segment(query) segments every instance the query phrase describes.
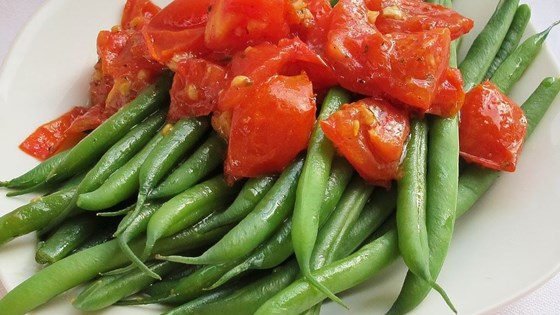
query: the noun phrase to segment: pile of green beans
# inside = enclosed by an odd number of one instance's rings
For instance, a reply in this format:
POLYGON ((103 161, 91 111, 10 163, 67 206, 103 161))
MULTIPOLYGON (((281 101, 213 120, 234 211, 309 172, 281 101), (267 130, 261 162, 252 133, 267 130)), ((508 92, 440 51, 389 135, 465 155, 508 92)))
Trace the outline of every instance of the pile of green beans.
MULTIPOLYGON (((455 313, 452 300, 436 282, 451 243, 456 219, 469 210, 499 176, 499 172, 472 165, 460 165, 458 136, 459 116, 414 118, 402 165, 403 175, 389 190, 365 183, 321 131, 319 122, 353 99, 352 94, 339 87, 331 88, 325 97, 306 153, 299 156, 278 175, 227 182, 220 170, 228 148, 226 142, 211 130, 209 117, 187 118, 165 125, 171 76, 166 74, 72 148, 53 156, 17 178, 0 182, 0 186, 9 189, 8 196, 41 191, 49 192, 0 217, 0 245, 34 231, 40 232, 35 261, 45 266, 0 299, 0 314, 23 315, 72 288, 83 286, 73 301, 73 306, 82 311, 98 311, 114 305, 135 305, 157 303, 169 306, 168 314, 218 314, 226 311, 235 314, 320 314, 322 300, 329 299, 348 307, 337 294, 370 279, 401 256, 408 269, 401 291, 387 314, 404 314, 415 309, 434 288, 455 313)), ((520 43, 530 17, 530 8, 516 0, 501 0, 485 28, 478 36, 463 61, 457 63, 456 42, 452 43, 450 65, 462 71, 465 91, 488 78, 507 94, 536 57, 550 31, 558 22, 520 43)), ((528 121, 528 138, 560 91, 560 78, 545 78, 522 106, 528 121)), ((432 1, 450 7, 451 0, 432 1)))

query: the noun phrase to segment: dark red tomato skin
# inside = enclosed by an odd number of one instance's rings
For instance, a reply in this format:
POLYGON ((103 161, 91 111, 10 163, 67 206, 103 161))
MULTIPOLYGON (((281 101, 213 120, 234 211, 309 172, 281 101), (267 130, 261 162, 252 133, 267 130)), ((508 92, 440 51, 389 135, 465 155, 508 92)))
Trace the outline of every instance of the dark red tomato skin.
POLYGON ((478 85, 466 94, 465 101, 460 113, 460 154, 466 161, 476 163, 488 168, 503 171, 513 172, 516 168, 517 160, 522 148, 527 128, 527 121, 522 109, 512 100, 502 93, 490 80, 478 85))
POLYGON ((371 96, 377 96, 381 95, 392 100, 404 103, 414 110, 422 112, 427 111, 432 103, 436 89, 448 65, 450 38, 448 29, 438 29, 414 33, 392 33, 383 35, 374 26, 371 15, 367 9, 363 0, 342 0, 333 8, 325 55, 327 61, 334 69, 340 84, 351 91, 371 96))
POLYGON ((233 53, 244 49, 249 46, 255 45, 266 41, 276 43, 283 38, 288 37, 290 30, 286 18, 286 0, 214 0, 208 17, 208 21, 204 36, 204 42, 207 47, 216 51, 221 51, 233 53))
POLYGON ((404 145, 410 130, 408 114, 403 110, 393 106, 385 100, 376 98, 366 98, 356 102, 343 105, 340 110, 336 112, 327 119, 321 122, 321 127, 327 138, 331 140, 339 151, 354 167, 363 179, 375 184, 388 186, 390 181, 400 177, 399 167, 404 145))
POLYGON ((316 106, 311 81, 303 74, 296 76, 285 76, 277 75, 257 85, 252 86, 252 94, 244 94, 246 102, 232 112, 231 129, 229 134, 228 151, 225 163, 225 174, 231 178, 250 177, 279 173, 301 152, 306 149, 315 120, 316 106))
POLYGON ((152 59, 156 60, 162 64, 167 64, 174 58, 182 55, 187 57, 192 55, 199 56, 209 52, 204 43, 204 34, 208 17, 208 11, 211 6, 211 0, 175 0, 155 15, 142 31, 143 36, 152 59))
POLYGON ((224 87, 225 82, 226 70, 221 66, 203 59, 196 58, 192 58, 179 63, 178 67, 175 73, 170 94, 171 101, 168 116, 168 121, 176 121, 184 117, 205 116, 216 110, 219 93, 224 87))
POLYGON ((367 0, 367 9, 379 12, 375 24, 379 31, 385 34, 395 32, 418 32, 440 28, 449 28, 451 35, 451 39, 456 39, 470 31, 474 25, 473 20, 465 17, 453 10, 440 5, 418 0, 367 0))
POLYGON ((458 113, 464 103, 465 95, 463 84, 464 84, 461 73, 457 68, 448 68, 444 74, 442 82, 439 83, 437 88, 434 100, 431 105, 427 113, 445 117, 453 117, 458 113))
POLYGON ((83 107, 75 107, 57 118, 40 126, 20 144, 19 148, 28 154, 42 160, 49 158, 58 151, 60 145, 68 136, 67 130, 77 117, 85 113, 87 109, 83 107))

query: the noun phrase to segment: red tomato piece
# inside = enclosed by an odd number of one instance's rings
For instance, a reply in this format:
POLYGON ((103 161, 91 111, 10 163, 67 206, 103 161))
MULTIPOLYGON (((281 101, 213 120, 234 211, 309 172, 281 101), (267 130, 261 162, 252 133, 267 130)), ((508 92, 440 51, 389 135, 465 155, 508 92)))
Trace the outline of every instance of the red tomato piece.
POLYGON ((327 119, 321 122, 321 127, 328 139, 332 141, 337 148, 355 168, 362 178, 372 183, 387 186, 391 180, 399 178, 399 167, 404 145, 410 131, 408 114, 403 110, 393 106, 385 100, 377 98, 366 98, 359 101, 344 105, 336 112, 327 119))
POLYGON ((418 32, 426 30, 431 30, 439 28, 449 28, 451 35, 451 39, 456 39, 462 35, 468 33, 472 28, 474 24, 473 20, 465 17, 453 10, 440 5, 422 1, 423 0, 367 0, 367 9, 379 12, 375 22, 376 27, 383 33, 402 32, 418 32))
POLYGON ((466 94, 465 101, 460 113, 460 126, 459 130, 460 140, 460 154, 467 162, 473 162, 492 169, 511 172, 515 171, 518 157, 523 145, 527 127, 527 121, 522 110, 516 103, 501 92, 490 80, 478 85, 466 94))
POLYGON ((101 63, 101 73, 97 68, 92 81, 91 88, 98 88, 99 90, 90 91, 90 95, 96 95, 94 104, 104 102, 109 113, 114 113, 124 105, 136 97, 138 93, 155 80, 164 69, 162 65, 150 59, 149 54, 141 33, 133 30, 116 30, 112 31, 101 31, 98 36, 98 53, 101 63), (107 92, 108 83, 113 83, 107 92), (105 94, 105 100, 100 96, 105 94))
POLYGON ((211 0, 175 0, 155 15, 142 31, 147 46, 152 58, 160 63, 165 64, 171 61, 174 57, 181 56, 199 55, 208 52, 204 44, 204 33, 208 17, 208 12, 211 6, 211 0))
POLYGON ((307 147, 309 138, 314 125, 316 106, 311 83, 305 74, 295 76, 273 76, 268 80, 252 86, 252 93, 243 95, 245 102, 233 111, 231 122, 231 129, 229 133, 228 151, 225 163, 225 171, 227 175, 234 178, 245 177, 253 177, 281 172, 297 155, 307 147))
POLYGON ((435 115, 446 117, 452 117, 458 113, 463 104, 465 96, 465 92, 463 88, 463 81, 461 73, 457 68, 448 68, 444 75, 443 81, 438 85, 435 98, 428 112, 435 115))
POLYGON ((93 130, 97 127, 110 116, 105 107, 103 103, 99 103, 88 108, 83 114, 79 116, 72 122, 67 131, 75 134, 93 130))
POLYGON ((101 63, 101 72, 104 74, 111 74, 112 67, 120 53, 123 51, 128 41, 132 35, 134 31, 122 31, 117 30, 113 31, 99 31, 97 39, 97 52, 99 59, 101 63))
POLYGON ((316 92, 336 84, 336 78, 332 70, 320 56, 312 50, 298 38, 292 38, 290 39, 283 39, 276 45, 267 42, 259 44, 255 46, 251 46, 235 54, 232 59, 228 73, 228 77, 230 81, 237 80, 237 83, 245 83, 243 84, 234 84, 226 89, 220 96, 220 100, 218 104, 218 109, 223 112, 231 109, 241 102, 235 98, 242 94, 238 91, 256 82, 262 82, 274 75, 298 75, 304 71, 312 82, 316 92))
POLYGON ((384 45, 378 50, 373 47, 367 52, 369 64, 372 65, 373 80, 383 93, 424 113, 432 104, 439 83, 443 77, 444 73, 448 66, 449 60, 450 38, 448 29, 437 29, 415 33, 392 33, 386 35, 389 45, 384 45))
POLYGON ((90 81, 89 90, 90 104, 100 104, 104 103, 106 99, 114 84, 114 80, 112 76, 104 74, 101 69, 101 60, 99 60, 94 67, 94 72, 90 81))
POLYGON ((327 61, 334 69, 340 83, 343 87, 359 93, 372 96, 379 95, 401 102, 424 113, 431 106, 437 86, 448 65, 450 38, 448 29, 438 29, 414 33, 392 33, 383 35, 374 26, 376 15, 368 11, 363 0, 342 0, 333 8, 325 55, 327 61))
POLYGON ((41 160, 47 159, 55 153, 60 145, 68 135, 67 130, 75 119, 87 111, 87 109, 83 107, 74 107, 74 108, 55 119, 40 126, 20 144, 19 148, 23 151, 41 160))
POLYGON ((162 9, 149 0, 127 0, 123 12, 121 19, 121 27, 125 29, 139 29, 147 22, 156 14, 162 9))
POLYGON ((281 39, 287 37, 290 31, 286 18, 285 0, 214 0, 208 18, 208 22, 205 33, 205 42, 206 46, 216 51, 233 52, 242 50, 249 46, 258 44, 266 41, 276 43, 281 39))
POLYGON ((223 67, 203 59, 193 58, 184 61, 179 64, 174 76, 172 87, 170 91, 171 101, 168 116, 169 121, 176 121, 183 117, 203 116, 209 114, 216 109, 219 92, 224 88, 226 71, 223 67))
POLYGON ((302 0, 294 1, 286 0, 287 6, 286 12, 288 24, 289 24, 291 33, 301 39, 315 51, 318 52, 323 52, 323 46, 326 41, 326 32, 329 22, 329 16, 332 9, 329 0, 302 0))

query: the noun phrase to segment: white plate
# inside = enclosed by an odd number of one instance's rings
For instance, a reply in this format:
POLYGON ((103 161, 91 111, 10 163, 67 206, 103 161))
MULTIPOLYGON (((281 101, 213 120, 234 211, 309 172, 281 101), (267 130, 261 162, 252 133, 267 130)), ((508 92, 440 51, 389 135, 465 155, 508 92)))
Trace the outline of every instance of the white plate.
MULTIPOLYGON (((560 102, 558 98, 530 141, 526 145, 516 173, 503 175, 498 182, 476 206, 458 222, 454 240, 447 261, 438 281, 448 292, 461 314, 484 314, 512 301, 536 288, 558 271, 560 264, 560 248, 557 243, 560 238, 560 213, 557 208, 560 203, 560 162, 560 102)), ((0 179, 7 179, 20 174, 35 165, 36 161, 18 150, 17 145, 38 125, 61 114, 74 105, 83 104, 87 97, 88 83, 92 66, 96 62, 95 41, 98 30, 109 28, 118 22, 123 1, 107 0, 74 1, 69 0, 59 0, 46 2, 20 35, 6 60, 0 76, 0 146, 2 150, 0 169, 0 179)), ((351 314, 377 314, 386 311, 398 293, 406 269, 399 261, 378 277, 343 296, 352 308, 351 314)), ((9 290, 34 273, 39 267, 33 262, 34 238, 28 235, 0 248, 0 279, 9 290)), ((545 49, 515 88, 511 96, 521 104, 544 76, 558 76, 560 72, 552 56, 545 49)), ((491 14, 497 1, 473 0, 455 1, 458 10, 475 19, 476 27, 462 44, 466 47, 491 14)), ((72 294, 68 294, 33 313, 45 315, 66 314, 81 314, 68 305, 72 294)), ((413 314, 451 314, 437 294, 432 293, 413 314)), ((0 196, 0 215, 28 201, 29 196, 7 198, 0 196)), ((101 314, 157 314, 154 310, 121 307, 109 309, 101 314)), ((337 306, 329 303, 324 308, 324 314, 340 314, 345 312, 337 306)))

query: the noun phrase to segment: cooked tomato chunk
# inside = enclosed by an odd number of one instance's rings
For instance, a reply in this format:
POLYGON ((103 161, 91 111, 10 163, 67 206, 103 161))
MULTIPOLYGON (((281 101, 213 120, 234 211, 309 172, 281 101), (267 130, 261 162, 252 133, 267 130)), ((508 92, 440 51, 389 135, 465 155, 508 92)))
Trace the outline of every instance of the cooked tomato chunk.
POLYGON ((365 180, 373 183, 387 186, 391 180, 399 178, 399 167, 404 145, 410 130, 408 114, 404 111, 379 98, 366 98, 359 101, 344 105, 336 112, 327 119, 321 122, 321 127, 325 134, 365 180))
POLYGON ((522 148, 527 128, 527 121, 521 108, 513 101, 501 92, 493 83, 487 81, 474 88, 466 94, 465 101, 460 113, 460 154, 467 162, 473 162, 492 169, 511 172, 515 170, 518 157, 522 148))
POLYGON ((242 102, 232 113, 227 156, 225 163, 225 173, 231 177, 252 177, 281 172, 298 154, 306 148, 315 120, 316 107, 311 82, 305 74, 295 76, 288 76, 276 75, 265 81, 240 90, 241 95, 238 99, 242 102))

